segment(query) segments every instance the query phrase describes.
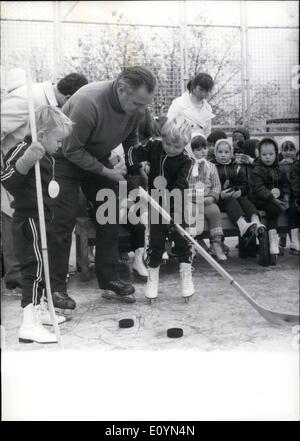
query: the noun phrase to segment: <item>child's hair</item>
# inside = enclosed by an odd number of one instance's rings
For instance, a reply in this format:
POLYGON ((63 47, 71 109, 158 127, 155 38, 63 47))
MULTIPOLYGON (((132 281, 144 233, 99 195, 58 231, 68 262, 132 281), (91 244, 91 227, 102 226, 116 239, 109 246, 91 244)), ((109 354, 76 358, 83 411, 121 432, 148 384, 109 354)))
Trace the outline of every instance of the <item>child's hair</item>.
POLYGON ((178 117, 171 120, 166 119, 161 127, 160 131, 161 137, 167 140, 171 143, 176 143, 179 141, 185 145, 189 143, 191 139, 191 129, 190 125, 187 120, 181 117, 178 117))
POLYGON ((228 139, 220 139, 216 142, 214 152, 215 153, 215 157, 217 156, 218 146, 222 143, 224 143, 228 145, 231 153, 231 158, 233 155, 233 146, 230 140, 228 139))
POLYGON ((260 158, 261 154, 261 149, 263 145, 267 144, 271 144, 274 146, 276 157, 277 160, 278 156, 278 147, 277 143, 273 138, 269 137, 264 137, 266 138, 261 139, 258 144, 257 147, 259 155, 260 158))
POLYGON ((207 148, 208 145, 205 136, 201 134, 197 134, 197 135, 192 137, 191 144, 191 148, 192 150, 202 148, 207 148))
POLYGON ((54 129, 60 128, 63 131, 65 136, 68 136, 72 130, 73 122, 60 110, 56 107, 48 105, 42 105, 37 108, 35 112, 36 124, 37 132, 44 131, 42 132, 48 133, 54 129))
POLYGON ((219 129, 216 129, 210 133, 207 138, 207 142, 214 145, 219 139, 227 139, 227 135, 226 134, 223 130, 219 129))
POLYGON ((246 140, 250 139, 250 134, 248 129, 242 126, 237 126, 234 131, 233 130, 232 136, 236 133, 241 133, 243 136, 245 141, 246 140))

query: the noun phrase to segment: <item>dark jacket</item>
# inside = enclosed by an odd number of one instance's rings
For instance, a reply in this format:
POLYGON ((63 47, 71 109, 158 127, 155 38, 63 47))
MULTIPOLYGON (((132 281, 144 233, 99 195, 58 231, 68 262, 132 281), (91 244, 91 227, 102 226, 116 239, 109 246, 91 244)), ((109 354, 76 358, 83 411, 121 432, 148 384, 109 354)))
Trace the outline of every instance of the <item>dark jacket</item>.
POLYGON ((127 155, 125 157, 126 164, 129 169, 139 162, 148 161, 150 165, 149 179, 148 183, 149 189, 153 188, 153 181, 158 176, 164 176, 167 181, 167 189, 171 191, 173 188, 184 189, 189 188, 189 179, 193 166, 193 162, 187 152, 185 151, 178 155, 172 157, 167 155, 163 149, 162 142, 160 139, 151 139, 146 144, 130 148, 127 155))
POLYGON ((292 165, 290 169, 289 177, 291 194, 291 199, 295 201, 298 207, 300 207, 300 163, 298 158, 292 165))
POLYGON ((274 198, 271 192, 272 188, 278 188, 281 192, 280 197, 282 197, 282 185, 280 172, 277 160, 272 166, 267 166, 261 162, 261 161, 258 157, 254 162, 253 166, 251 170, 250 181, 250 192, 251 198, 254 202, 258 200, 260 201, 267 202, 272 201, 274 198))
MULTIPOLYGON (((30 217, 38 219, 38 212, 35 175, 35 167, 32 167, 26 175, 19 173, 15 166, 16 162, 25 152, 31 143, 31 137, 26 137, 24 141, 18 144, 8 152, 4 159, 4 164, 5 168, 1 175, 1 182, 6 189, 13 195, 14 199, 11 207, 15 209, 14 216, 25 217, 30 217)), ((45 219, 49 220, 53 218, 53 214, 52 209, 54 200, 48 195, 48 186, 54 175, 55 177, 54 162, 53 158, 45 155, 40 161, 41 180, 44 206, 45 219)))
POLYGON ((225 165, 219 163, 215 160, 210 161, 215 164, 218 172, 222 190, 224 190, 224 185, 227 179, 229 182, 229 186, 226 188, 232 188, 236 190, 241 190, 242 196, 248 196, 248 187, 247 178, 245 172, 241 166, 237 164, 235 158, 232 158, 231 162, 225 165))

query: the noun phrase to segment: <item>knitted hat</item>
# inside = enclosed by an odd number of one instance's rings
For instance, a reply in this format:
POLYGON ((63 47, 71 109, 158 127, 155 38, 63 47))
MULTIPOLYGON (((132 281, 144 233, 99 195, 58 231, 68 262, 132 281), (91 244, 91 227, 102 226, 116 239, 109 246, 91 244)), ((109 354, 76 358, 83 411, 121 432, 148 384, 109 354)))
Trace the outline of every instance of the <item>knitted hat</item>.
POLYGON ((220 139, 216 142, 214 150, 215 157, 216 156, 218 149, 218 148, 221 143, 225 143, 229 146, 231 154, 231 157, 233 157, 233 146, 230 140, 228 139, 220 139))
POLYGON ((214 144, 220 139, 227 139, 227 135, 226 134, 223 130, 219 129, 217 129, 215 130, 209 134, 207 138, 207 142, 210 144, 214 144))
POLYGON ((291 136, 287 136, 282 139, 281 138, 280 145, 280 151, 282 151, 282 147, 285 142, 289 142, 293 144, 295 147, 296 151, 300 150, 299 149, 299 147, 298 142, 296 137, 291 136))
POLYGON ((246 140, 250 139, 250 134, 248 130, 245 127, 239 126, 233 131, 232 136, 236 133, 241 133, 244 137, 245 141, 246 140))

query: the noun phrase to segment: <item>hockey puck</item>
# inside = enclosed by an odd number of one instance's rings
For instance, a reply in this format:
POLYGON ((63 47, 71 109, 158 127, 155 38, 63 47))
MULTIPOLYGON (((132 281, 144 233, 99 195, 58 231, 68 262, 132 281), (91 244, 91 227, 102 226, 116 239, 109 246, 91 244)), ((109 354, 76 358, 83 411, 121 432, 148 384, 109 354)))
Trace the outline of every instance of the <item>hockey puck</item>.
POLYGON ((167 329, 167 336, 170 338, 179 338, 183 336, 183 329, 181 328, 171 328, 167 329))
POLYGON ((122 328, 129 328, 134 326, 134 320, 132 319, 123 319, 119 320, 119 327, 122 328))

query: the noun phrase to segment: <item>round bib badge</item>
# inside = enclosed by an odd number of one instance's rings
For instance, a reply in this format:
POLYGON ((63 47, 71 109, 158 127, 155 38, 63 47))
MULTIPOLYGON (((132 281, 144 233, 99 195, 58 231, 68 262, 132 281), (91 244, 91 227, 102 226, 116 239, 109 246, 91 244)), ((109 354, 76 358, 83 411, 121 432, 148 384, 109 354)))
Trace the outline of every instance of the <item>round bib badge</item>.
POLYGON ((167 186, 167 181, 165 177, 163 176, 158 176, 154 179, 153 184, 156 189, 165 189, 167 186))
POLYGON ((272 194, 274 198, 277 198, 275 199, 279 198, 280 194, 280 190, 277 188, 273 188, 271 191, 272 194))
POLYGON ((57 181, 53 180, 51 180, 48 186, 48 193, 51 198, 56 198, 58 196, 60 189, 60 187, 57 181))

